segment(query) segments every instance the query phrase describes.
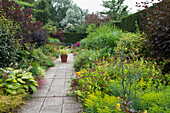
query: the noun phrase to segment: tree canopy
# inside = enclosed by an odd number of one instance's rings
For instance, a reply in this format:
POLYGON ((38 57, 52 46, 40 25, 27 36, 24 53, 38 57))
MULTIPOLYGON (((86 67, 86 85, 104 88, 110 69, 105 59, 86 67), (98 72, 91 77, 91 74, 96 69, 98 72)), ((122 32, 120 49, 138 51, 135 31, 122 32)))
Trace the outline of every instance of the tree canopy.
POLYGON ((66 28, 72 28, 78 25, 82 25, 82 24, 85 20, 85 16, 83 15, 83 11, 80 9, 82 8, 80 8, 79 8, 76 4, 72 5, 72 7, 67 10, 65 18, 60 22, 62 24, 60 25, 66 28))
POLYGON ((123 17, 128 15, 128 9, 127 11, 128 6, 127 5, 123 5, 124 0, 110 0, 108 1, 103 1, 103 2, 102 6, 109 9, 108 11, 101 12, 102 14, 106 14, 113 20, 118 21, 123 17))

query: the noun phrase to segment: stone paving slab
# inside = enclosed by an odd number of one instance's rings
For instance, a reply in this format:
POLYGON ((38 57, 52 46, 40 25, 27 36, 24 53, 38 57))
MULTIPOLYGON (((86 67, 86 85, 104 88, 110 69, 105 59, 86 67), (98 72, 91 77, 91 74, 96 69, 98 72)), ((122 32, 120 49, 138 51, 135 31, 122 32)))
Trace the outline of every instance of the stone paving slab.
POLYGON ((44 106, 48 106, 46 107, 51 106, 56 106, 64 104, 63 103, 63 98, 61 97, 54 97, 50 98, 46 98, 44 102, 44 106))
POLYGON ((39 109, 40 110, 42 106, 41 105, 43 104, 44 98, 33 98, 29 100, 21 109, 18 113, 39 113, 39 109))
POLYGON ((69 104, 68 103, 64 103, 63 105, 63 109, 62 113, 81 113, 81 111, 82 105, 77 103, 73 103, 69 104))
POLYGON ((40 112, 41 113, 61 113, 62 107, 62 105, 58 106, 43 106, 40 112))
POLYGON ((81 104, 77 102, 76 98, 67 96, 67 93, 71 93, 67 90, 69 90, 70 82, 69 84, 70 78, 75 77, 75 70, 72 68, 73 64, 73 54, 69 54, 68 57, 68 62, 66 63, 61 63, 60 57, 53 62, 56 64, 55 67, 52 67, 48 69, 45 77, 44 77, 46 82, 45 83, 43 86, 39 87, 38 86, 38 91, 31 96, 35 98, 33 98, 28 101, 20 110, 19 113, 81 113, 81 109, 82 105, 81 104))

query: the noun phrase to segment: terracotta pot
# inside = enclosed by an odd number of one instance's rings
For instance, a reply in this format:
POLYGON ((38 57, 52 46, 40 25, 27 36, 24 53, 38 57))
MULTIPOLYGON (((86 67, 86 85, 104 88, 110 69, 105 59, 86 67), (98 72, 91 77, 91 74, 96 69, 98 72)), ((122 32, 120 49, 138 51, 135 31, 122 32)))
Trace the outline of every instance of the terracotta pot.
POLYGON ((68 55, 60 55, 61 57, 61 61, 63 62, 67 62, 67 59, 68 55))

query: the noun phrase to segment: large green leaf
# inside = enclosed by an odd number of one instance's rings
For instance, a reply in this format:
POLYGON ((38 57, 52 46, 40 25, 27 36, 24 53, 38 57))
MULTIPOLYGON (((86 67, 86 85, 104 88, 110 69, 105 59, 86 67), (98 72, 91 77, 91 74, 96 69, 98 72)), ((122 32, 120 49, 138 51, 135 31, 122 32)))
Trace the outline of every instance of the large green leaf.
POLYGON ((36 86, 39 86, 37 81, 35 81, 32 83, 36 86))
POLYGON ((38 92, 37 91, 36 87, 32 84, 29 85, 34 92, 38 92))
POLYGON ((17 93, 16 90, 9 89, 5 89, 8 93, 12 94, 16 94, 17 93))
POLYGON ((28 92, 29 86, 28 85, 23 85, 23 86, 28 92))
POLYGON ((17 89, 22 85, 18 83, 13 83, 11 84, 7 84, 7 87, 10 89, 17 89))
POLYGON ((9 82, 13 80, 13 78, 9 78, 5 80, 5 82, 9 82))
POLYGON ((22 74, 24 75, 20 78, 24 79, 28 79, 33 78, 32 74, 30 73, 24 73, 26 74, 22 74))
POLYGON ((17 80, 21 83, 25 84, 26 82, 19 78, 17 80))

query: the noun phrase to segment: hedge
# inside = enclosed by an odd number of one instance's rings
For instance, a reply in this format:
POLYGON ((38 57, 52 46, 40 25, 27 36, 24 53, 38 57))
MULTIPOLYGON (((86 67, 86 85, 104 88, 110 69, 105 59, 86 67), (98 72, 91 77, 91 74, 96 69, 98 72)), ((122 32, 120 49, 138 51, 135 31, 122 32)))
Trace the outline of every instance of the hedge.
POLYGON ((132 32, 136 32, 137 28, 135 24, 137 24, 135 22, 136 20, 140 31, 141 29, 142 31, 142 24, 141 26, 142 18, 140 16, 140 12, 138 12, 133 14, 127 16, 127 17, 122 18, 122 19, 123 20, 119 21, 114 22, 116 21, 110 21, 109 24, 113 24, 112 25, 117 27, 123 30, 124 31, 132 32))
POLYGON ((86 38, 87 37, 87 33, 64 33, 64 37, 65 37, 64 43, 74 43, 72 44, 76 43, 82 39, 86 38))
MULTIPOLYGON (((136 32, 137 29, 135 24, 137 24, 135 22, 136 20, 140 31, 141 31, 143 30, 142 25, 142 21, 143 21, 140 15, 142 12, 143 17, 146 17, 146 13, 145 10, 141 10, 141 11, 135 13, 127 16, 121 19, 123 20, 119 21, 115 21, 117 22, 113 21, 110 21, 109 24, 113 24, 112 25, 117 27, 123 30, 123 31, 132 32, 136 32)), ((152 9, 150 10, 154 10, 154 6, 152 6, 148 8, 152 9)), ((158 2, 157 4, 159 4, 158 2)))

